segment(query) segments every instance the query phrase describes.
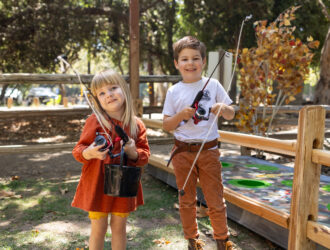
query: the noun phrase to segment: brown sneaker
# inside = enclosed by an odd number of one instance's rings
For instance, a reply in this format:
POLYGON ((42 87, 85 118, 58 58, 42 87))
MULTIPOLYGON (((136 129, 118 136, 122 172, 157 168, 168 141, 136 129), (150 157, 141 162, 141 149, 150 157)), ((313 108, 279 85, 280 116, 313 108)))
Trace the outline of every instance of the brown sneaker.
POLYGON ((233 248, 233 244, 232 242, 228 240, 228 238, 224 240, 217 239, 216 241, 217 243, 217 250, 232 250, 233 248))
POLYGON ((199 239, 188 239, 188 250, 203 250, 203 246, 205 245, 204 241, 199 239))

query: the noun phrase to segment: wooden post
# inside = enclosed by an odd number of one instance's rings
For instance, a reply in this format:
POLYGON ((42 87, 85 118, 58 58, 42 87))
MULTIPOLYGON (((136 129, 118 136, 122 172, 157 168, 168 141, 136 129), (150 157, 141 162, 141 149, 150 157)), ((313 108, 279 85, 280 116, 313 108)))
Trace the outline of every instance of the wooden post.
POLYGON ((66 109, 68 106, 68 97, 63 97, 63 105, 66 109))
POLYGON ((14 98, 10 97, 7 99, 7 107, 9 110, 12 106, 13 104, 13 99, 14 98))
POLYGON ((135 111, 137 116, 140 117, 142 117, 143 113, 143 104, 141 99, 135 99, 133 104, 134 104, 135 111))
POLYGON ((129 74, 130 90, 132 95, 133 101, 133 103, 136 103, 139 98, 139 0, 130 0, 130 12, 129 16, 130 34, 130 53, 129 74))
POLYGON ((39 98, 38 97, 34 97, 33 100, 33 106, 34 106, 38 107, 40 104, 39 98))
POLYGON ((305 106, 299 113, 298 134, 297 138, 295 163, 290 214, 289 237, 288 248, 289 250, 316 249, 316 244, 307 238, 307 224, 308 220, 313 221, 317 221, 318 213, 318 203, 320 175, 321 170, 320 165, 312 162, 312 149, 320 149, 323 147, 325 120, 325 110, 320 106, 305 106))

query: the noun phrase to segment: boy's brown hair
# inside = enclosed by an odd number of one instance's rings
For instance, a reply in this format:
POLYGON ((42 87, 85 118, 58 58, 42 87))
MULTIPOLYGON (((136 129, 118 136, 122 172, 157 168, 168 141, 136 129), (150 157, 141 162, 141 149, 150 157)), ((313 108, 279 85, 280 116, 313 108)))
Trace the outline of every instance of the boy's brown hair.
POLYGON ((174 58, 177 62, 178 60, 179 54, 183 49, 188 48, 200 51, 200 53, 203 60, 206 56, 206 47, 204 43, 200 41, 196 38, 192 36, 185 36, 173 44, 173 48, 174 58))

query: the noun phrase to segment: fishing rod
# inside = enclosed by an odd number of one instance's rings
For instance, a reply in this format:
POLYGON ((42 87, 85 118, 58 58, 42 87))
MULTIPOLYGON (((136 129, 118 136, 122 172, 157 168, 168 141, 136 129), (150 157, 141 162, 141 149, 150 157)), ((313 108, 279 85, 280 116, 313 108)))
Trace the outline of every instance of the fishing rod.
MULTIPOLYGON (((179 190, 179 193, 182 197, 185 193, 184 190, 187 184, 189 178, 191 174, 197 160, 202 150, 207 139, 214 124, 217 120, 217 118, 221 111, 222 107, 222 105, 221 105, 216 115, 215 116, 213 121, 208 131, 206 136, 201 145, 192 165, 186 178, 183 186, 181 190, 179 190)), ((249 14, 251 15, 245 17, 245 18, 242 22, 237 46, 236 51, 235 61, 233 70, 231 78, 230 83, 226 91, 228 93, 229 90, 231 86, 237 63, 238 51, 240 43, 241 36, 243 28, 245 22, 249 21, 252 17, 252 14, 249 14)), ((212 75, 215 70, 215 68, 212 73, 212 75)), ((216 67, 217 67, 219 63, 218 63, 216 67)))

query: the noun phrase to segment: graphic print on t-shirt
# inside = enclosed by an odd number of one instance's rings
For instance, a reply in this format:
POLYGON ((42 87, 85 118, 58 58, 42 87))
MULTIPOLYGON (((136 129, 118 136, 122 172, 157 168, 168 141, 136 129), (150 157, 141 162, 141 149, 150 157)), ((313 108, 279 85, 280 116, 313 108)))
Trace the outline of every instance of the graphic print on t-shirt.
POLYGON ((210 105, 209 101, 211 100, 211 95, 209 90, 204 90, 203 93, 203 95, 200 102, 199 103, 199 108, 198 108, 200 115, 203 114, 202 116, 206 117, 205 118, 209 116, 209 111, 210 105))
POLYGON ((206 102, 210 100, 211 99, 209 90, 204 90, 203 93, 202 99, 200 100, 205 100, 206 102))

